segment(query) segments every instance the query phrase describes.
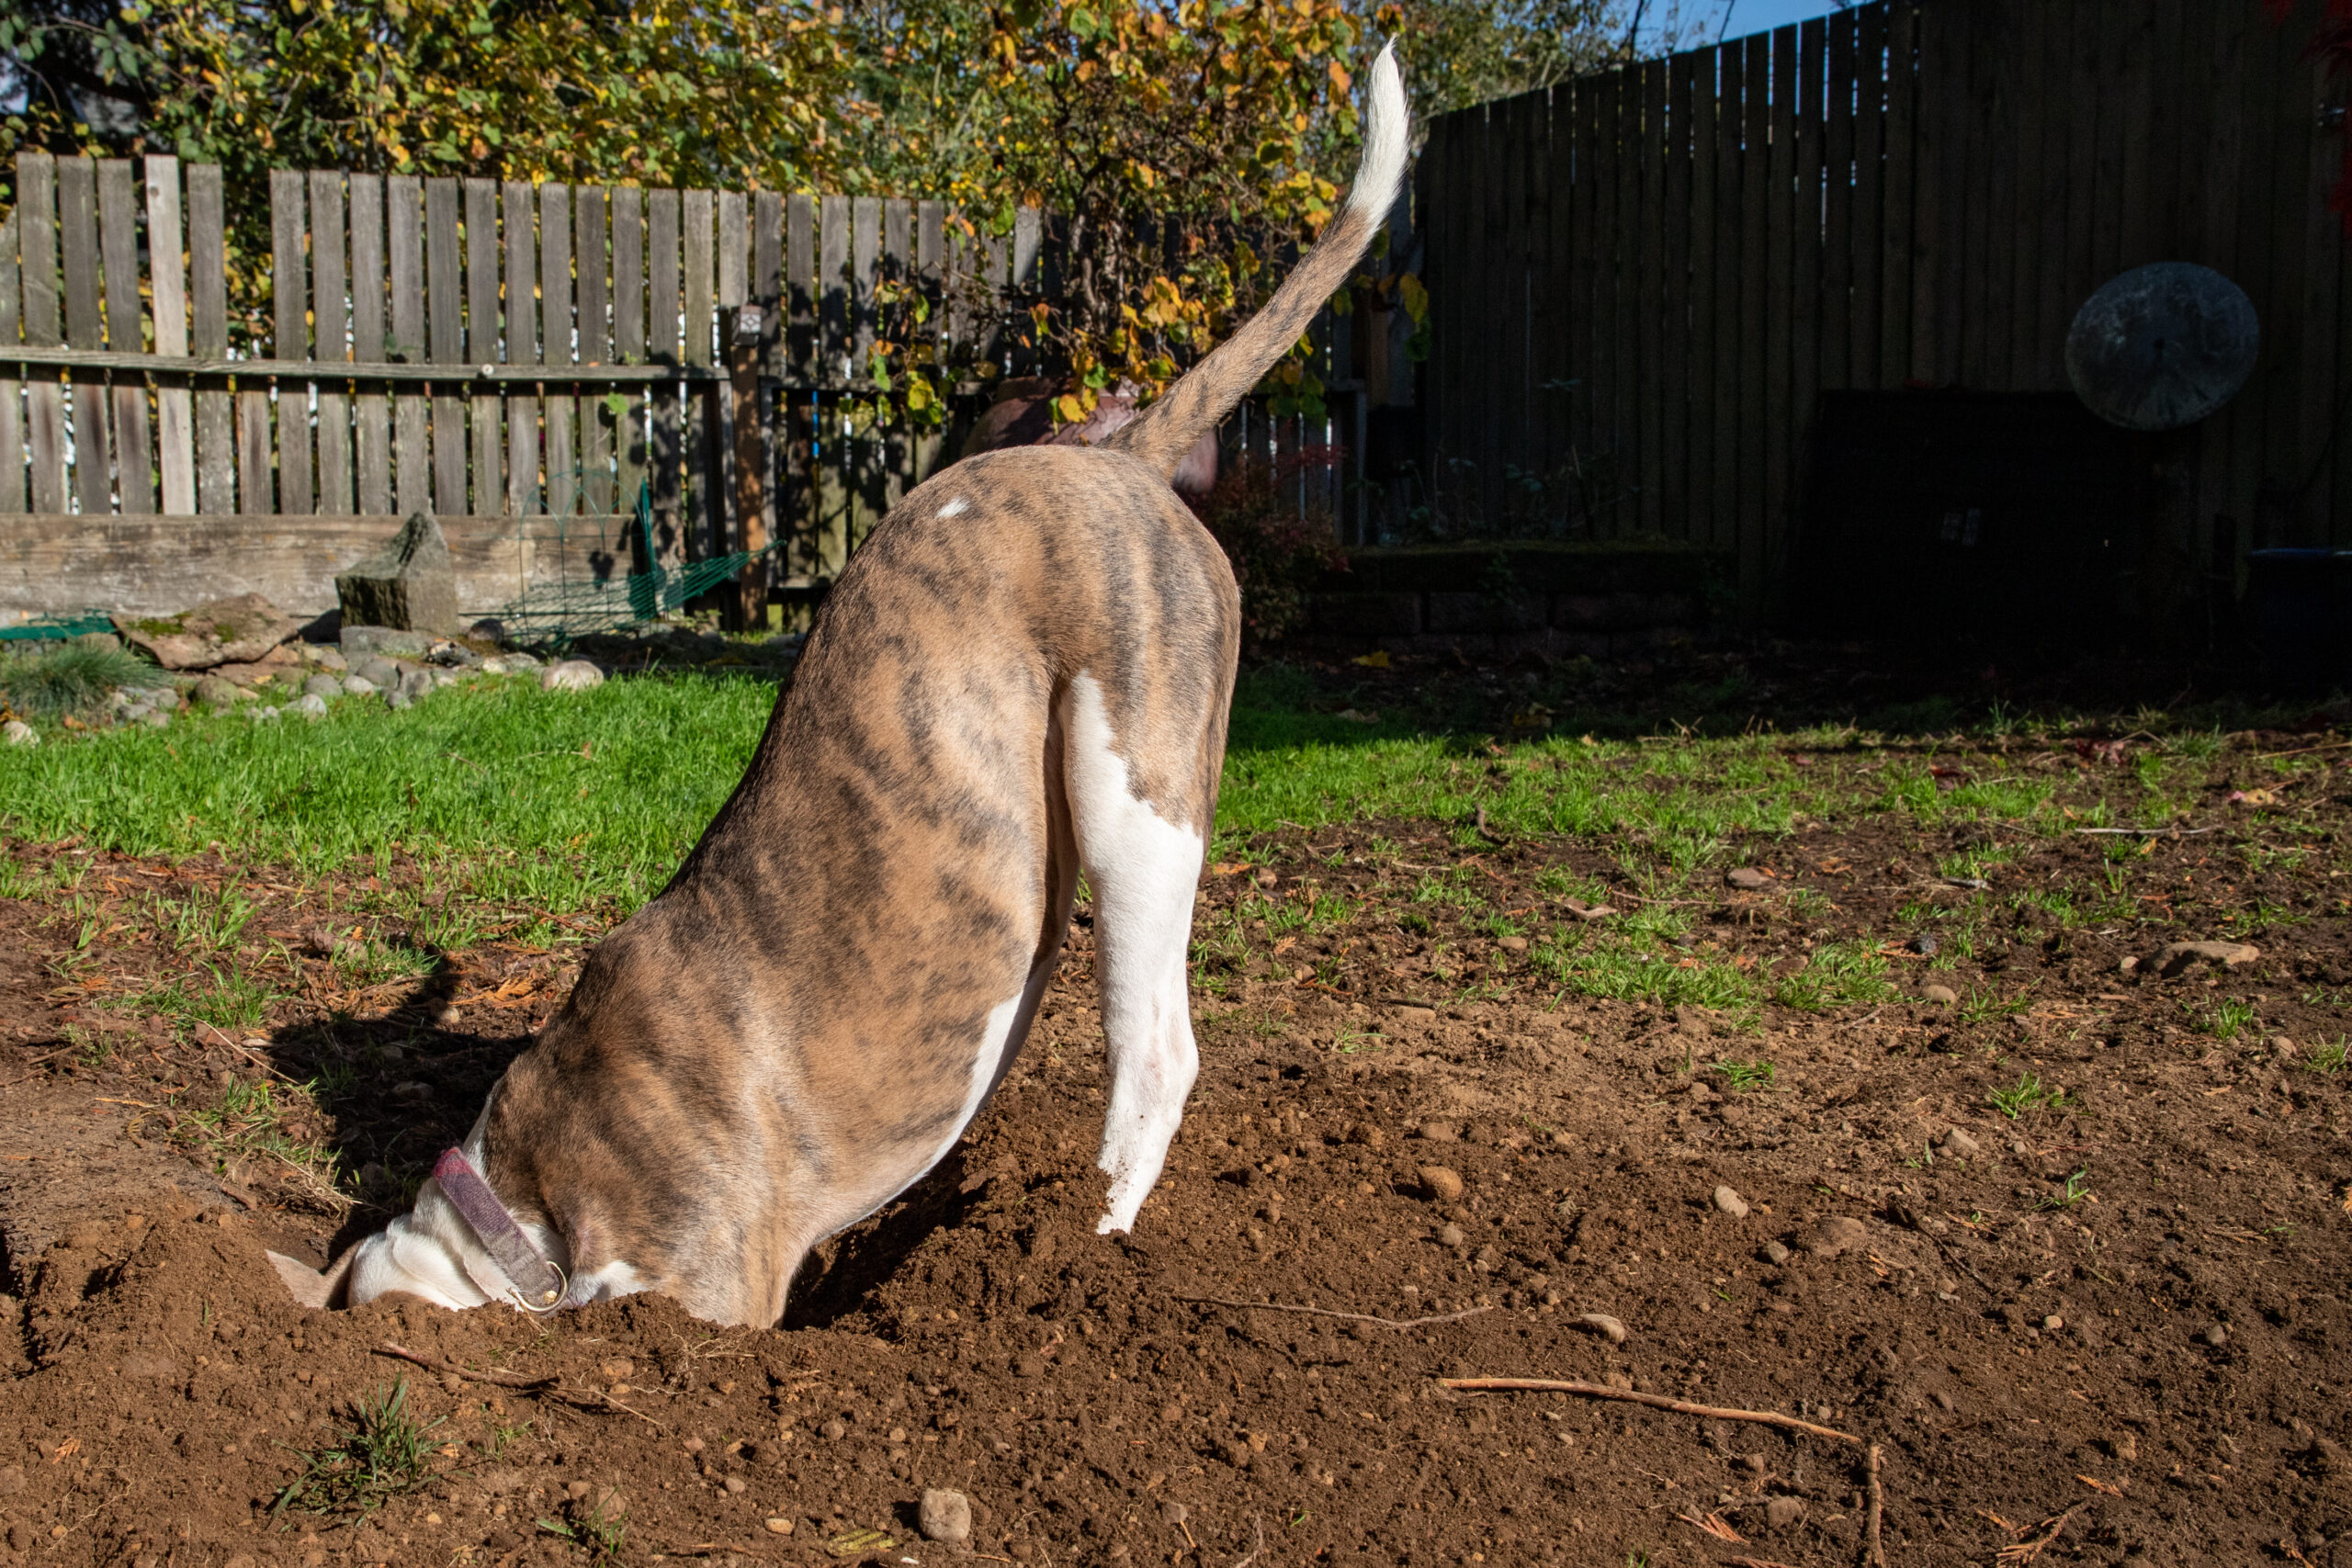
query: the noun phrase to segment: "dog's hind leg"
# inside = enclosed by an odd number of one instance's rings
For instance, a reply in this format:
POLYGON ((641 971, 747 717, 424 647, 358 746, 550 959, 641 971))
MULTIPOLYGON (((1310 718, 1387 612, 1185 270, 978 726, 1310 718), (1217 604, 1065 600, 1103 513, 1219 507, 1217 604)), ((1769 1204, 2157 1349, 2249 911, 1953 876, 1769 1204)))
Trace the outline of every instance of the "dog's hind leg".
POLYGON ((1205 808, 1193 825, 1172 821, 1129 790, 1129 770, 1118 752, 1098 683, 1080 674, 1069 695, 1067 776, 1080 858, 1095 897, 1094 940, 1112 1083, 1099 1166, 1112 1178, 1098 1233, 1129 1230, 1160 1171, 1199 1066, 1190 1019, 1186 965, 1193 905, 1204 848, 1205 808))

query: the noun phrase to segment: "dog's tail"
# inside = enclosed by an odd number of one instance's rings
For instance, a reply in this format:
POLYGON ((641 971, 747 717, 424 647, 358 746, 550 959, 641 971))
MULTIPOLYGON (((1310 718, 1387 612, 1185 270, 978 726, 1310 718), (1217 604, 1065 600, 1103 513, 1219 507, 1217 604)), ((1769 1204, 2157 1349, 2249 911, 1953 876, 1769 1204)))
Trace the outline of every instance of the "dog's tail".
POLYGON ((1310 250, 1263 308, 1137 417, 1103 440, 1102 446, 1129 452, 1168 476, 1203 434, 1216 426, 1291 348, 1317 313, 1345 282, 1396 200, 1408 155, 1408 110, 1391 42, 1375 60, 1366 89, 1367 117, 1363 156, 1345 207, 1336 223, 1310 250))

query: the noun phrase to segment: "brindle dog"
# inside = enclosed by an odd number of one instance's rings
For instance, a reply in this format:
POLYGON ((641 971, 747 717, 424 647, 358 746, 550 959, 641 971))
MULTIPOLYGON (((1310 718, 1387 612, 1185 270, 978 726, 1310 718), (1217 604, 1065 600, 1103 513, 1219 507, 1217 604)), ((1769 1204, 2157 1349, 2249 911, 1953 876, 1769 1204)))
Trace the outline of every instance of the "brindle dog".
POLYGON ((1101 1232, 1129 1229, 1159 1174, 1196 1071, 1185 971, 1193 898, 1213 818, 1239 638, 1238 590, 1221 550, 1169 488, 1176 463, 1261 378, 1350 275, 1396 199, 1407 155, 1408 110, 1395 60, 1385 51, 1370 74, 1365 152, 1346 209, 1262 310, 1141 415, 1095 447, 1035 446, 988 453, 943 470, 895 507, 844 570, 743 780, 668 887, 594 951, 570 999, 496 1086, 464 1145, 447 1154, 413 1209, 321 1273, 277 1259, 299 1299, 321 1306, 403 1291, 455 1309, 503 1299, 538 1312, 643 1290, 663 1292, 716 1323, 774 1325, 808 1249, 902 1192, 946 1154, 1012 1064, 1058 958, 1080 868, 1091 880, 1112 1087, 1099 1162, 1110 1179, 1101 1232))

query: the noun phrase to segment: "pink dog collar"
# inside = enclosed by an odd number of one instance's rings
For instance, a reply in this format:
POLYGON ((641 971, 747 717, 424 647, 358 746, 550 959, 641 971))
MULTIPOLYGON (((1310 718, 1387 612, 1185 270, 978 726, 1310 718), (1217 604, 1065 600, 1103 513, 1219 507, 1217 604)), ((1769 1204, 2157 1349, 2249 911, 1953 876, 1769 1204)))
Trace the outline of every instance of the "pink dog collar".
POLYGON ((551 1312, 561 1306, 569 1283, 562 1269, 536 1246, 460 1149, 452 1146, 439 1156, 432 1175, 441 1190, 476 1234, 487 1252, 510 1280, 517 1304, 531 1312, 551 1312), (552 1279, 552 1289, 542 1284, 535 1293, 528 1281, 552 1279))

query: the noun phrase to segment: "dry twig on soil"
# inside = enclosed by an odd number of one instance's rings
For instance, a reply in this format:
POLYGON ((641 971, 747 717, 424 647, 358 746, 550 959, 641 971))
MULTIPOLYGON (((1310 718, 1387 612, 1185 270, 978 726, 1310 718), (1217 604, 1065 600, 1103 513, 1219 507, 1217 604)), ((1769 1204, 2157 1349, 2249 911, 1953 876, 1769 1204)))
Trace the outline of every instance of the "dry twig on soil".
POLYGON ((1704 1418, 1755 1422, 1857 1444, 1862 1441, 1859 1437, 1776 1413, 1705 1405, 1663 1396, 1572 1381, 1513 1378, 1439 1379, 1441 1387, 1469 1392, 1554 1392, 1634 1403, 1704 1418))
POLYGON ((392 1342, 386 1342, 375 1352, 408 1361, 424 1368, 462 1378, 520 1390, 534 1390, 551 1387, 560 1381, 556 1377, 529 1378, 518 1374, 492 1370, 476 1370, 436 1357, 413 1351, 392 1342))
POLYGON ((1792 1568, 1791 1565, 1770 1560, 1762 1560, 1746 1556, 1733 1555, 1721 1560, 1733 1568, 1792 1568))
POLYGON ((1886 1561, 1883 1542, 1883 1497, 1882 1480, 1883 1448, 1873 1443, 1868 1450, 1866 1534, 1866 1568, 1885 1568, 1886 1561))
POLYGON ((1174 1295, 1170 1299, 1193 1303, 1215 1304, 1237 1309, 1260 1310, 1313 1315, 1372 1324, 1396 1329, 1404 1329, 1458 1321, 1494 1310, 1492 1306, 1478 1306, 1456 1313, 1403 1320, 1325 1309, 1207 1296, 1174 1295))
POLYGON ((2042 1551, 2054 1542, 2065 1525, 2080 1508, 2080 1505, 2044 1521, 2041 1527, 2043 1533, 2032 1540, 2018 1543, 2001 1549, 1996 1554, 1996 1561, 2005 1568, 2023 1568, 2033 1562, 2042 1551))
POLYGON ((1745 1538, 1739 1536, 1717 1512, 1710 1512, 1702 1517, 1692 1513, 1683 1513, 1677 1516, 1678 1519, 1717 1540, 1736 1544, 1746 1544, 1745 1538))

